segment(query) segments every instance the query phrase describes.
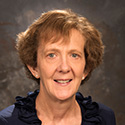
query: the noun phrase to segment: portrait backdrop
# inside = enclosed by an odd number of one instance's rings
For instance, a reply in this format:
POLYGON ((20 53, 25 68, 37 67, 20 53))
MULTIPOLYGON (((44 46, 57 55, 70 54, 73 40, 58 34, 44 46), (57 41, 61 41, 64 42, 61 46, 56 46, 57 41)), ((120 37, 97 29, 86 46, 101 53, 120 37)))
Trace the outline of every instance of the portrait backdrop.
POLYGON ((34 81, 30 80, 25 76, 25 72, 23 67, 18 57, 15 47, 16 40, 17 34, 21 32, 26 30, 26 29, 35 19, 39 17, 41 13, 54 9, 63 9, 70 8, 75 12, 85 17, 101 32, 103 37, 103 41, 105 45, 105 51, 104 60, 103 64, 94 71, 90 80, 86 83, 80 87, 79 91, 85 96, 92 96, 93 100, 104 104, 112 108, 116 115, 117 125, 124 125, 125 123, 125 90, 125 57, 124 58, 125 52, 125 19, 125 0, 0 0, 0 110, 14 103, 15 101, 15 96, 19 95, 25 97, 28 91, 33 91, 39 87, 34 81))

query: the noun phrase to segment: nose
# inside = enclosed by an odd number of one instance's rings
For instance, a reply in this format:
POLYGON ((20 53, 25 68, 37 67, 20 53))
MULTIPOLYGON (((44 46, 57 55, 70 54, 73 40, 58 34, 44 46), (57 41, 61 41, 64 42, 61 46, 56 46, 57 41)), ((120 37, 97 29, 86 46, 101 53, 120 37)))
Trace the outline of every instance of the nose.
POLYGON ((66 57, 63 57, 60 61, 58 68, 57 67, 58 72, 62 73, 66 73, 70 72, 71 69, 70 66, 66 57))

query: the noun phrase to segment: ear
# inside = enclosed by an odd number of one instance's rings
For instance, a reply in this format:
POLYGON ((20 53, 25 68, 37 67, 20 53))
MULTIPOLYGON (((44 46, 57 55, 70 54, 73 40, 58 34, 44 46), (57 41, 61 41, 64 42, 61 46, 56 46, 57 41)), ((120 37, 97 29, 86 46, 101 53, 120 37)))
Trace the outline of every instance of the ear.
POLYGON ((27 65, 28 68, 34 77, 38 79, 39 78, 40 78, 38 71, 38 69, 33 67, 29 65, 27 65))
POLYGON ((83 80, 86 78, 89 73, 90 72, 85 71, 83 74, 82 79, 83 80))

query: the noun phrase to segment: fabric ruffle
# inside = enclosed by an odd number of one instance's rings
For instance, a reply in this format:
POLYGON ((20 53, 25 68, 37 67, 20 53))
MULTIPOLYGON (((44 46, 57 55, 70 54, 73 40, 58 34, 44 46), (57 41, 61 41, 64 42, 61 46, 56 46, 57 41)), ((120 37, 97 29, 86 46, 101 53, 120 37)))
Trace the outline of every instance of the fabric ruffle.
MULTIPOLYGON (((27 97, 22 97, 18 96, 17 95, 16 100, 15 107, 19 109, 18 116, 19 114, 19 119, 27 123, 32 124, 38 123, 41 124, 41 122, 38 118, 36 112, 35 105, 35 101, 37 96, 39 92, 39 90, 34 91, 36 92, 30 92, 27 97)), ((83 117, 82 115, 83 118, 83 122, 90 123, 95 123, 96 125, 101 123, 102 119, 100 115, 99 117, 99 107, 98 103, 94 102, 92 102, 91 96, 85 97, 84 98, 80 92, 79 92, 77 93, 76 94, 76 99, 81 106, 82 104, 83 110, 83 115, 82 113, 83 117)))
POLYGON ((39 90, 34 91, 36 92, 29 92, 27 97, 22 97, 18 96, 16 97, 16 101, 15 105, 19 110, 18 115, 19 119, 29 124, 31 124, 40 123, 41 125, 41 121, 38 119, 35 108, 35 101, 37 96, 39 92, 39 90))
POLYGON ((102 119, 100 115, 99 114, 99 107, 98 103, 94 102, 92 102, 92 100, 91 96, 86 97, 82 97, 84 96, 79 92, 77 93, 76 94, 76 99, 83 107, 83 111, 84 109, 82 116, 83 114, 83 122, 90 123, 95 123, 96 125, 99 124, 100 125, 102 121, 102 119))

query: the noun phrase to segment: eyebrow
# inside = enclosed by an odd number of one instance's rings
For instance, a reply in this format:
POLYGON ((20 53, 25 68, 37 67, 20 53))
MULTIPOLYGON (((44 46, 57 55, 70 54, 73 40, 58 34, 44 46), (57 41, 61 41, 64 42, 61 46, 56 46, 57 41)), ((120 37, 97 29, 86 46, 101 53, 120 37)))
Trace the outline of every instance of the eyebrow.
MULTIPOLYGON (((52 49, 51 48, 44 51, 43 51, 43 53, 46 53, 50 51, 50 52, 60 52, 60 50, 59 49, 53 48, 52 49)), ((81 55, 84 54, 84 50, 82 52, 75 49, 71 49, 71 50, 69 50, 69 53, 72 53, 75 52, 81 54, 81 55), (83 53, 82 53, 83 52, 83 53)))
POLYGON ((59 49, 53 48, 51 49, 47 49, 43 51, 45 53, 49 51, 55 51, 59 52, 59 49))
MULTIPOLYGON (((73 50, 70 50, 70 52, 76 52, 82 55, 83 53, 82 52, 75 49, 71 49, 73 50)), ((84 51, 83 50, 83 52, 84 52, 84 51)))

